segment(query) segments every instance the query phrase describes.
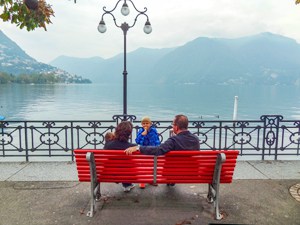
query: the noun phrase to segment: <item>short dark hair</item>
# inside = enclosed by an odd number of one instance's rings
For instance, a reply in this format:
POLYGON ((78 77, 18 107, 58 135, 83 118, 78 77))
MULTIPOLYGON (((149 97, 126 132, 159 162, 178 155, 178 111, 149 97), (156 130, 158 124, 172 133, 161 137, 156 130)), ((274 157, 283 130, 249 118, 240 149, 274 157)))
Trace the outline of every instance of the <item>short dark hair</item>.
POLYGON ((115 139, 120 141, 123 142, 127 142, 129 139, 132 133, 133 127, 132 123, 129 121, 122 121, 121 124, 120 122, 116 128, 115 135, 115 139))
POLYGON ((176 115, 174 120, 174 124, 181 130, 185 130, 188 129, 188 124, 189 122, 187 116, 180 114, 178 115, 176 115))

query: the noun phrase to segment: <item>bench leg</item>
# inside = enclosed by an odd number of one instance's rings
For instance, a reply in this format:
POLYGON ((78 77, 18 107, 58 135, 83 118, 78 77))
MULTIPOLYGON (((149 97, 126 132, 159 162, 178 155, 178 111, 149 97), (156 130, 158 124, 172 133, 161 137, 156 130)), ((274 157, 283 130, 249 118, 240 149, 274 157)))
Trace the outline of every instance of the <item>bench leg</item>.
POLYGON ((87 216, 89 217, 93 217, 93 216, 96 211, 95 208, 96 210, 96 202, 99 201, 100 201, 101 194, 100 193, 100 183, 94 183, 93 185, 91 181, 91 200, 90 211, 87 212, 87 216))
POLYGON ((97 180, 96 166, 94 156, 94 154, 89 152, 88 154, 87 152, 86 159, 89 161, 91 182, 91 200, 90 211, 87 212, 87 216, 92 218, 96 210, 96 201, 99 201, 101 196, 100 188, 100 184, 97 180))
POLYGON ((208 186, 208 192, 207 199, 209 203, 213 203, 214 204, 215 212, 215 217, 217 220, 221 220, 223 217, 219 210, 219 184, 216 185, 210 184, 208 186))
POLYGON ((220 178, 221 174, 222 164, 226 159, 226 157, 224 153, 220 153, 222 154, 218 154, 214 172, 212 184, 209 184, 208 187, 208 192, 207 199, 209 203, 214 203, 215 213, 215 217, 217 220, 221 220, 223 217, 219 210, 219 196, 220 178))
POLYGON ((209 203, 213 203, 214 202, 216 193, 212 185, 213 184, 208 184, 208 191, 207 200, 209 203))

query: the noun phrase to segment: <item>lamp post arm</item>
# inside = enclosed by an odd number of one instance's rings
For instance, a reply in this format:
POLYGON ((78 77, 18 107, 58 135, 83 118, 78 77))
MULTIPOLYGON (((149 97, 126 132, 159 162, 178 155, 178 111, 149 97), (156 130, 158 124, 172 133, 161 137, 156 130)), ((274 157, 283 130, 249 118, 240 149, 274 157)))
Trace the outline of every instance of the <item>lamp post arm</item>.
POLYGON ((112 13, 117 7, 120 1, 121 1, 123 0, 118 0, 118 1, 115 6, 112 10, 106 10, 106 6, 103 7, 103 11, 107 13, 112 13))
POLYGON ((120 27, 122 26, 117 24, 115 16, 110 12, 106 12, 102 14, 101 20, 104 21, 103 19, 106 14, 107 14, 111 15, 115 24, 118 28, 122 28, 120 27))
POLYGON ((112 10, 106 10, 106 6, 103 7, 103 9, 104 13, 103 13, 101 18, 103 22, 104 15, 105 16, 107 14, 111 15, 113 18, 114 22, 117 27, 121 28, 121 25, 118 25, 116 21, 116 19, 114 15, 112 13, 117 7, 121 1, 124 1, 122 0, 118 0, 118 1, 112 10))
POLYGON ((148 19, 149 21, 147 14, 144 13, 140 13, 135 17, 134 22, 131 26, 128 27, 131 28, 136 24, 137 21, 137 18, 142 15, 146 16, 148 22, 148 19))
POLYGON ((145 8, 144 6, 144 11, 142 11, 138 10, 132 1, 133 0, 126 0, 130 2, 131 2, 131 3, 137 12, 141 13, 145 13, 147 10, 146 6, 145 8))

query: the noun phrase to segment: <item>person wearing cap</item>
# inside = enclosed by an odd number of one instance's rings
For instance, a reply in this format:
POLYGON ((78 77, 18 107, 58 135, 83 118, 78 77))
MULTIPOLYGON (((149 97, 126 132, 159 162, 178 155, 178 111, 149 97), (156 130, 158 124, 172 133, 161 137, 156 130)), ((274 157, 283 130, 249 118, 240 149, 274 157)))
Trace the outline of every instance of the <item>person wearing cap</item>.
MULTIPOLYGON (((135 140, 138 145, 143 146, 156 146, 160 145, 160 142, 158 133, 156 129, 153 125, 150 118, 147 116, 146 116, 142 118, 141 123, 142 127, 139 130, 137 136, 135 140)), ((142 183, 139 185, 141 189, 145 188, 145 184, 143 183, 142 183)))

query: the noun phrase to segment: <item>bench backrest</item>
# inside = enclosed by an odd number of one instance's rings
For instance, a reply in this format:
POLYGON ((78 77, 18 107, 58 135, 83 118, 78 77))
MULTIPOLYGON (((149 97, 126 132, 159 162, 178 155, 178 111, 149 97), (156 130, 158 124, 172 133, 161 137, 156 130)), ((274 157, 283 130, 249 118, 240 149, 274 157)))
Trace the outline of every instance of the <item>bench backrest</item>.
POLYGON ((226 160, 222 165, 221 177, 220 182, 223 183, 228 183, 232 182, 232 179, 237 157, 239 151, 235 150, 199 151, 172 151, 162 156, 143 155, 137 152, 132 155, 125 155, 124 150, 100 150, 74 149, 78 173, 79 181, 86 182, 90 181, 90 174, 89 163, 86 159, 86 154, 93 151, 96 164, 97 178, 99 182, 118 182, 141 183, 211 183, 218 154, 223 152, 226 156, 226 160))

